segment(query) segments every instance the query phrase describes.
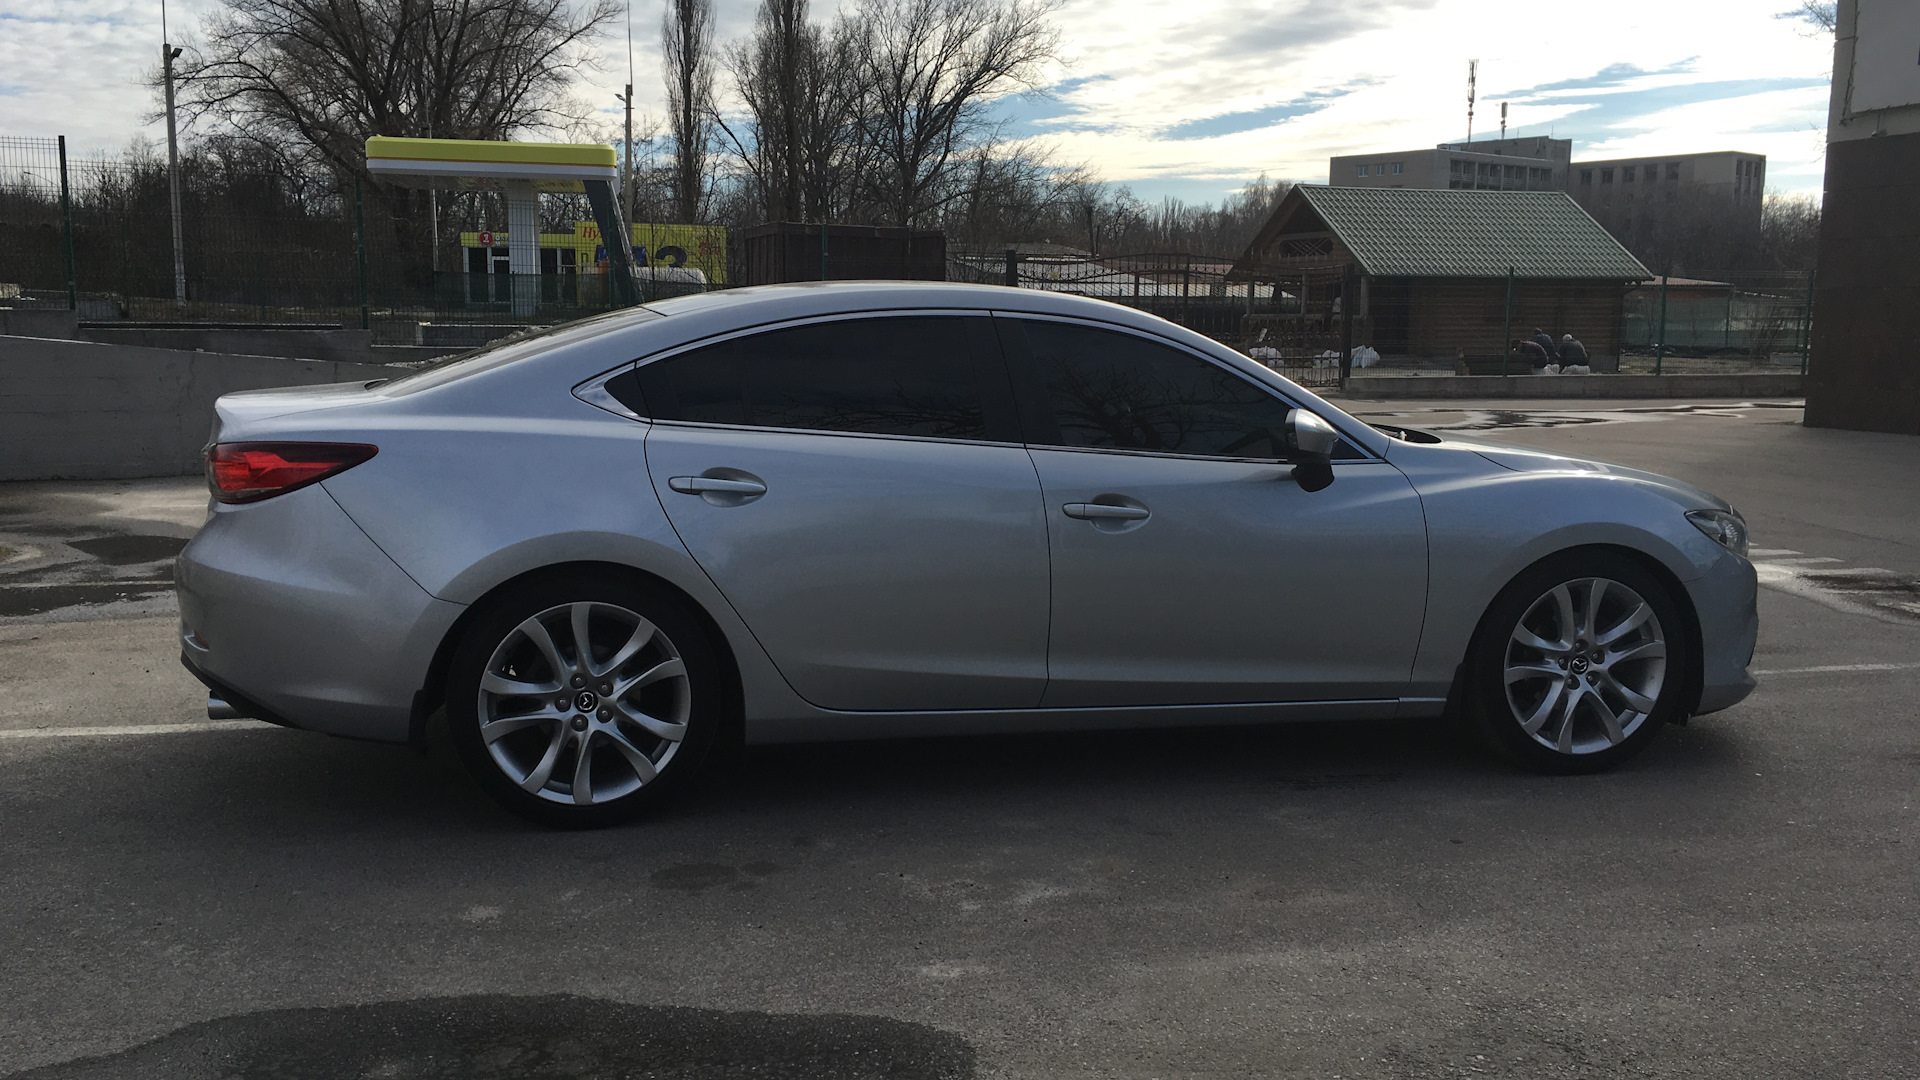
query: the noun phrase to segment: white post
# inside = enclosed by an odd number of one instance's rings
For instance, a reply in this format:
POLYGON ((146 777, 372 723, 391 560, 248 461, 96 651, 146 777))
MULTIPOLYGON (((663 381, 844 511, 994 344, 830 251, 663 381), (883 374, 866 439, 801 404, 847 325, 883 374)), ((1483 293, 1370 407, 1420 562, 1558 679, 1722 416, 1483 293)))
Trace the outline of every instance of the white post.
POLYGON ((512 302, 511 309, 514 315, 529 315, 533 313, 538 292, 538 276, 540 268, 538 241, 539 213, 539 193, 535 184, 524 182, 514 182, 506 185, 506 198, 508 213, 508 252, 512 302))

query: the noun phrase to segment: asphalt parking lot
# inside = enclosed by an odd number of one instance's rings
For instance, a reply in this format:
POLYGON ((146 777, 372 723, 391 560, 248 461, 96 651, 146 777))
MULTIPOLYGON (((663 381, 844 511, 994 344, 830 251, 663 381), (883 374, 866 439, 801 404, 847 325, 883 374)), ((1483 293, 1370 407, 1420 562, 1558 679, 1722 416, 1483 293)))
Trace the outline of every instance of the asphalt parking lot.
POLYGON ((1737 708, 1670 729, 1642 757, 1605 776, 1549 779, 1512 772, 1430 723, 1376 723, 765 748, 664 815, 614 831, 555 834, 508 817, 467 781, 445 747, 416 751, 204 718, 203 693, 177 662, 166 563, 205 511, 198 480, 0 486, 0 1001, 0 1075, 44 1077, 947 1077, 1920 1077, 1920 439, 1804 429, 1792 402, 1350 403, 1363 417, 1573 451, 1676 475, 1729 497, 1749 518, 1763 581, 1757 693, 1737 708))

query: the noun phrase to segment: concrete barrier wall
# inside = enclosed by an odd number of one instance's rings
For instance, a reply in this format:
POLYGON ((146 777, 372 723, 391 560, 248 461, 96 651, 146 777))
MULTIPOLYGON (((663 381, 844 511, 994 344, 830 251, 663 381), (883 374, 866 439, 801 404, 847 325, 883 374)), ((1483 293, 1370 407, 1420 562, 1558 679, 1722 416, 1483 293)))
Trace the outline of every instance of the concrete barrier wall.
POLYGON ((78 322, 76 313, 72 310, 0 307, 0 335, 71 339, 77 337, 78 322))
POLYGON ((372 331, 334 327, 168 326, 86 324, 78 327, 78 338, 101 343, 240 355, 295 358, 363 363, 371 362, 372 331))
POLYGON ((111 479, 194 474, 204 469, 202 453, 212 426, 214 401, 223 394, 240 390, 394 377, 405 370, 378 365, 234 355, 0 335, 0 480, 111 479))
POLYGON ((1529 399, 1617 398, 1622 399, 1730 397, 1749 398, 1796 397, 1802 393, 1804 377, 1797 373, 1747 373, 1737 374, 1611 375, 1433 376, 1352 376, 1347 397, 1366 399, 1529 399))

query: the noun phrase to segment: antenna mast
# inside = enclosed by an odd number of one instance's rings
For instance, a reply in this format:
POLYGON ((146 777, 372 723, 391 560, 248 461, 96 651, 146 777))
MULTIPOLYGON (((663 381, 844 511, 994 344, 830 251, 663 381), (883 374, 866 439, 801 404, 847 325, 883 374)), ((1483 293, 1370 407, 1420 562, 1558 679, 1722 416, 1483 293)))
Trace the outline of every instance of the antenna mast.
POLYGON ((1467 142, 1471 143, 1476 95, 1477 71, 1478 59, 1469 59, 1469 70, 1467 106, 1467 142))

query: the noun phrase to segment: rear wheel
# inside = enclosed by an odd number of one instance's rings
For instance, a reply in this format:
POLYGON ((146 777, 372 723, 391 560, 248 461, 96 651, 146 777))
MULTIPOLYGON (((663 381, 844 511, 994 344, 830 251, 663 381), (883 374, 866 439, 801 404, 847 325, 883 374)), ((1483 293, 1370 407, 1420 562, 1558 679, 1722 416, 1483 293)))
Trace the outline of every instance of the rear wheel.
POLYGON ((521 816, 560 827, 592 827, 622 821, 662 801, 692 779, 712 741, 721 694, 719 669, 704 630, 676 599, 638 582, 573 575, 516 586, 490 601, 464 637, 450 667, 447 712, 451 734, 470 773, 498 801, 521 816))
POLYGON ((1681 710, 1680 698, 1691 658, 1680 612, 1666 584, 1630 558, 1611 551, 1584 551, 1552 556, 1521 574, 1490 606, 1469 662, 1470 706, 1483 739, 1512 759, 1538 771, 1560 773, 1590 772, 1613 766, 1642 750, 1681 710))

